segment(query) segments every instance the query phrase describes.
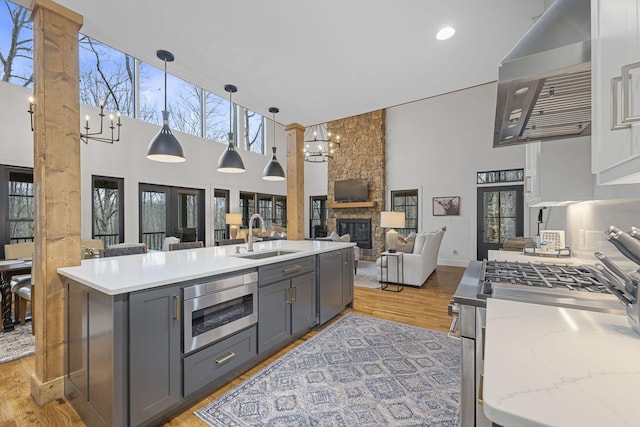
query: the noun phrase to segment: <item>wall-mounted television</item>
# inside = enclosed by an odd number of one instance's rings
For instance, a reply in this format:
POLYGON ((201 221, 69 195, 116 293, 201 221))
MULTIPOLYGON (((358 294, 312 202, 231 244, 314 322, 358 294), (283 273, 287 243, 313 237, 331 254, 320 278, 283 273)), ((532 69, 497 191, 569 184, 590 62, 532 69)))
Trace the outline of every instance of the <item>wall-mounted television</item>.
POLYGON ((334 198, 336 202, 359 202, 368 200, 368 182, 364 179, 351 179, 349 180, 336 181, 334 184, 334 198))

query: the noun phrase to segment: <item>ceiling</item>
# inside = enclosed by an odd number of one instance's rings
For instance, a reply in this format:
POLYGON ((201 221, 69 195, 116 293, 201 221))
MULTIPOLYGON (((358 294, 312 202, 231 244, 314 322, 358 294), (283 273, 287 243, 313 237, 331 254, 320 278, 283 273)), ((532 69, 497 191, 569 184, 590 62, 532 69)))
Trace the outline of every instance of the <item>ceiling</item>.
POLYGON ((343 0, 306 1, 295 0, 249 1, 203 1, 111 0, 107 1, 55 0, 84 17, 83 33, 161 69, 162 63, 156 56, 156 49, 170 50, 175 56, 175 61, 169 65, 169 72, 225 98, 224 85, 230 83, 239 87, 232 100, 267 117, 270 105, 281 108, 276 120, 284 124, 297 123, 307 126, 401 104, 496 80, 498 63, 544 10, 544 0, 403 0, 399 1, 343 0), (448 24, 458 30, 452 40, 436 41, 435 33, 448 24))

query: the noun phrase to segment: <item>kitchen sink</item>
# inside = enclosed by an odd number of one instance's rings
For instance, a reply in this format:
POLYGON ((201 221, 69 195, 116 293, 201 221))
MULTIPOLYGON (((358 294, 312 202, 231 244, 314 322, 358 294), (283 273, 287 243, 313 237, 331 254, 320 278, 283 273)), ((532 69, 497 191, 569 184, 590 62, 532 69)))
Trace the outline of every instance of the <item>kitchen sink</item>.
POLYGON ((267 251, 255 252, 244 254, 234 255, 241 258, 252 259, 261 259, 274 257, 291 254, 297 251, 281 250, 277 250, 273 251, 267 251))

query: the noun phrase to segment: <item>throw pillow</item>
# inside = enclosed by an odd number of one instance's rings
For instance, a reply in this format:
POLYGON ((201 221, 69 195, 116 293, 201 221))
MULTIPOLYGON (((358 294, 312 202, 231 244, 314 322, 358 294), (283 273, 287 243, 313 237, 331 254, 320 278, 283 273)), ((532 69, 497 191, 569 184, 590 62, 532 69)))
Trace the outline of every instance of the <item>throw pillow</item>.
POLYGON ((415 233, 411 233, 410 235, 405 238, 401 236, 398 236, 397 250, 398 252, 409 253, 413 253, 414 246, 415 242, 415 233))
POLYGON ((415 254, 421 254, 423 249, 423 247, 426 241, 427 235, 424 233, 419 233, 421 234, 417 234, 414 245, 413 252, 415 254))
POLYGON ((339 241, 342 242, 350 242, 350 234, 346 234, 344 235, 339 237, 339 241))

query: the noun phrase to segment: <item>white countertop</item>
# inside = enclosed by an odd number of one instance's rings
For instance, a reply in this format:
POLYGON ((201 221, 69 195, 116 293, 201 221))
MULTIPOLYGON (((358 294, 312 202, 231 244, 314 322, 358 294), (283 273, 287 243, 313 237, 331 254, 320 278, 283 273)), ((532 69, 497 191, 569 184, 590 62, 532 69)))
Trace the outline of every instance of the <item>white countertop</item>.
POLYGON ((640 389, 640 336, 633 332, 625 316, 494 299, 487 299, 487 325, 484 373, 484 412, 490 420, 506 427, 553 426, 566 427, 639 426, 636 406, 640 389))
POLYGON ((354 243, 306 240, 299 241, 285 240, 273 240, 254 243, 254 253, 279 249, 296 251, 296 253, 255 260, 241 258, 247 254, 245 248, 239 256, 234 254, 236 246, 246 247, 248 245, 233 245, 164 252, 160 251, 143 254, 83 260, 80 266, 59 268, 57 273, 109 295, 116 295, 213 275, 253 268, 260 266, 354 246, 354 243))

